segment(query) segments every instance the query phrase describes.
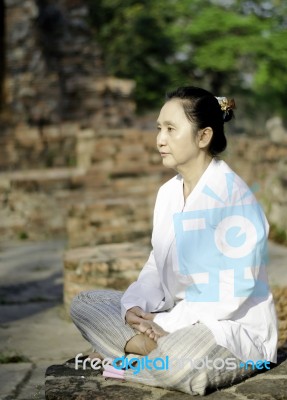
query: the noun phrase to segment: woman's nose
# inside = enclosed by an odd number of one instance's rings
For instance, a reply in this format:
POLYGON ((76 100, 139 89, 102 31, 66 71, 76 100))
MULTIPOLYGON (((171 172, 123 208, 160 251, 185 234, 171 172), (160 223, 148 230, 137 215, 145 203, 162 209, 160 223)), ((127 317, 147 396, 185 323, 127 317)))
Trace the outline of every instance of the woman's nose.
POLYGON ((158 132, 157 139, 157 146, 160 146, 158 147, 165 145, 166 145, 166 136, 162 130, 158 132))

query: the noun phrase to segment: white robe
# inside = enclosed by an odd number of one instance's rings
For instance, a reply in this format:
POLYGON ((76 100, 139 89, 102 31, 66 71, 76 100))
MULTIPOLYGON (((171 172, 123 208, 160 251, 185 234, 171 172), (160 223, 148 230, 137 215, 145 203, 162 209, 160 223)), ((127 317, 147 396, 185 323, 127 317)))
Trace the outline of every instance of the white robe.
POLYGON ((224 161, 213 159, 184 204, 182 176, 178 175, 171 179, 160 188, 155 205, 152 241, 153 249, 147 262, 140 273, 138 280, 129 286, 121 300, 122 315, 124 319, 127 309, 137 305, 147 312, 158 312, 153 321, 170 333, 198 322, 204 323, 212 332, 218 344, 228 349, 242 361, 253 360, 277 361, 277 319, 272 295, 269 289, 265 266, 264 249, 267 241, 269 226, 264 214, 258 203, 248 187, 229 167, 224 161), (236 235, 232 247, 224 238, 228 233, 227 226, 218 222, 231 215, 230 223, 241 226, 241 239, 245 237, 245 244, 236 235), (257 282, 261 282, 263 289, 257 293, 255 289, 257 282), (193 252, 187 247, 189 238, 192 238, 193 252), (249 264, 242 269, 241 258, 243 263, 247 260, 249 264), (212 239, 208 234, 216 233, 216 239, 212 239), (192 236, 184 236, 188 231, 192 236), (182 223, 182 231, 178 230, 182 223))

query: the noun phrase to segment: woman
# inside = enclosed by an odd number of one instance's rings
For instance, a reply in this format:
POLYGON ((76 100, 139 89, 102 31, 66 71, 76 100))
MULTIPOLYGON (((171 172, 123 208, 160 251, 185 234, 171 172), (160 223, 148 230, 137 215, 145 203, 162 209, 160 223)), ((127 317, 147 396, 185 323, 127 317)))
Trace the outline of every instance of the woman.
POLYGON ((223 98, 217 98, 207 91, 196 87, 181 87, 167 95, 167 99, 160 112, 158 119, 157 147, 165 166, 173 169, 179 173, 160 188, 155 205, 152 241, 153 250, 137 281, 131 285, 124 294, 114 291, 92 291, 80 293, 73 301, 71 311, 72 318, 84 337, 90 342, 101 357, 117 358, 129 354, 144 356, 148 355, 149 359, 167 359, 171 362, 168 368, 142 368, 138 374, 131 368, 124 371, 125 380, 182 391, 191 394, 205 394, 208 388, 216 388, 233 383, 251 374, 254 370, 243 367, 247 361, 276 362, 277 323, 273 299, 268 287, 265 266, 265 254, 268 231, 268 223, 259 205, 247 186, 218 156, 226 147, 223 124, 233 117, 234 102, 223 98), (180 363, 174 369, 176 361, 180 363))

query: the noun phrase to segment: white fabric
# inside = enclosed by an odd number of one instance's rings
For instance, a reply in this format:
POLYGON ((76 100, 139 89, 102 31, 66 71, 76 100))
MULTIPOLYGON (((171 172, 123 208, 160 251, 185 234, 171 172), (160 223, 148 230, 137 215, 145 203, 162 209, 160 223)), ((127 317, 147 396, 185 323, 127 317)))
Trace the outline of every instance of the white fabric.
MULTIPOLYGON (((199 321, 204 323, 212 332, 217 343, 231 351, 235 356, 244 361, 251 360, 267 360, 273 362, 277 362, 277 319, 272 295, 268 288, 267 292, 264 296, 256 297, 253 292, 254 284, 258 279, 267 283, 266 269, 262 267, 263 258, 262 251, 268 235, 269 225, 259 205, 248 187, 229 167, 224 161, 213 159, 184 204, 183 189, 183 180, 181 176, 177 175, 162 186, 158 193, 154 213, 154 222, 152 240, 153 249, 148 260, 140 274, 138 280, 131 285, 124 294, 121 301, 121 311, 123 320, 127 310, 136 305, 148 312, 158 312, 154 319, 157 324, 170 333, 193 324, 199 321), (253 214, 261 210, 258 215, 261 233, 257 234, 253 263, 257 267, 247 268, 244 272, 244 278, 249 278, 250 285, 245 296, 239 297, 234 297, 234 273, 233 269, 219 270, 219 292, 220 296, 218 301, 192 301, 186 298, 187 287, 200 288, 199 284, 208 282, 209 277, 205 272, 194 274, 183 274, 179 267, 177 249, 180 244, 176 240, 173 218, 179 213, 197 210, 208 210, 212 213, 214 209, 226 210, 226 206, 238 204, 244 214, 246 205, 251 205, 253 214), (227 176, 233 176, 231 188, 227 181, 227 176)), ((204 226, 204 220, 192 221, 186 220, 184 229, 198 229, 198 237, 200 240, 200 231, 204 226)), ((250 233, 249 243, 255 242, 256 233, 246 226, 250 233)), ((206 242, 206 253, 209 258, 218 255, 209 253, 209 246, 206 242)), ((220 245, 225 252, 226 248, 219 235, 220 245)))

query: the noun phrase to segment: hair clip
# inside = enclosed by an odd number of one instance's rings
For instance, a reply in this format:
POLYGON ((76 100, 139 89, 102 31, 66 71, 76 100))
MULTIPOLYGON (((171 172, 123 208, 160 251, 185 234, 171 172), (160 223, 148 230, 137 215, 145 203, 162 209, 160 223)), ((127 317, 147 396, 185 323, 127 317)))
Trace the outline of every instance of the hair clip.
POLYGON ((234 99, 229 99, 226 97, 215 97, 217 100, 221 108, 221 110, 226 112, 227 111, 231 109, 235 109, 236 107, 234 99))

